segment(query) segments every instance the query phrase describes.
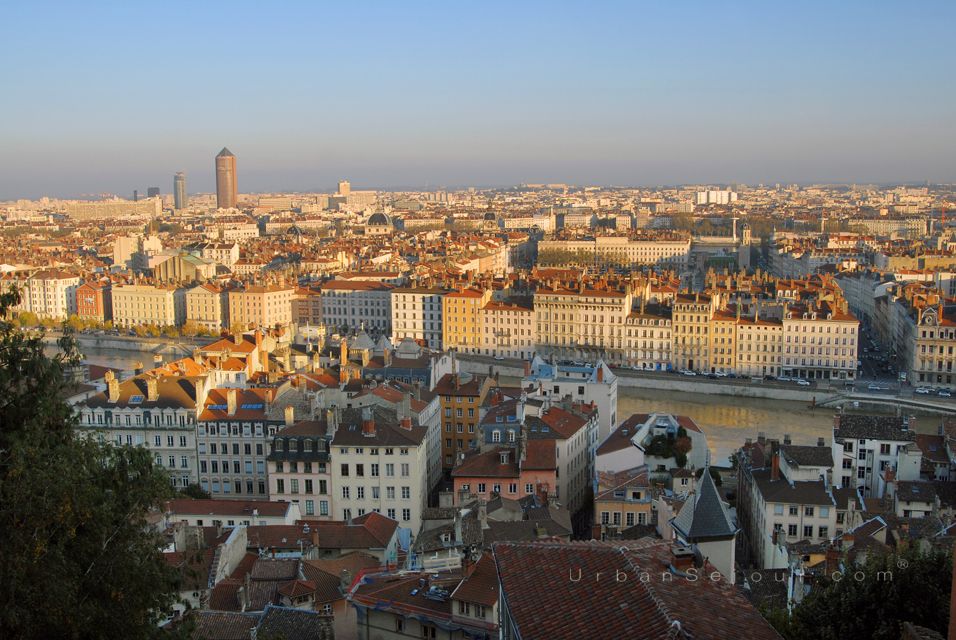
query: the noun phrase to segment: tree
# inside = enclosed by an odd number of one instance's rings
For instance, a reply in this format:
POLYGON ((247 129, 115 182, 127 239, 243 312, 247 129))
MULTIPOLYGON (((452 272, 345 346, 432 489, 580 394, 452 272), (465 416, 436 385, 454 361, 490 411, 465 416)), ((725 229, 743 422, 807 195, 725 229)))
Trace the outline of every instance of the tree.
POLYGON ((199 484, 192 483, 179 491, 181 496, 196 499, 211 499, 211 494, 201 488, 199 484))
POLYGON ((776 627, 789 640, 817 639, 824 640, 842 640, 848 638, 870 638, 874 640, 897 640, 900 636, 902 622, 911 622, 945 634, 947 630, 951 581, 952 559, 949 553, 936 549, 923 554, 916 547, 910 547, 899 554, 873 555, 861 566, 848 568, 836 577, 831 573, 816 581, 811 591, 793 611, 788 624, 776 627))
MULTIPOLYGON (((178 577, 161 556, 162 537, 147 525, 146 515, 171 494, 166 474, 153 466, 152 457, 146 448, 118 447, 76 434, 76 415, 64 399, 68 384, 63 372, 78 359, 73 334, 66 325, 59 343, 62 353, 52 358, 45 355, 42 335, 23 333, 0 319, 0 537, 3 541, 3 560, 0 569, 0 638, 146 638, 166 636, 157 624, 175 601, 178 577)), ((0 315, 20 301, 18 292, 0 294, 0 315)))

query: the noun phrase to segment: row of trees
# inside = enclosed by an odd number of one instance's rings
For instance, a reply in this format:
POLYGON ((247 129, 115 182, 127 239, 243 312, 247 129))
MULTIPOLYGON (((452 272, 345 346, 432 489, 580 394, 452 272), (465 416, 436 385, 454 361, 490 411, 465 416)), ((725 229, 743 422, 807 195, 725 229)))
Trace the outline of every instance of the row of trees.
MULTIPOLYGON (((14 327, 33 328, 45 328, 50 329, 65 326, 74 332, 103 330, 110 331, 115 328, 112 321, 100 321, 89 318, 83 318, 74 314, 69 316, 65 322, 48 317, 39 317, 35 313, 27 311, 20 311, 10 321, 14 327)), ((183 326, 167 325, 144 324, 133 327, 134 334, 141 337, 203 337, 220 335, 189 319, 183 326)))

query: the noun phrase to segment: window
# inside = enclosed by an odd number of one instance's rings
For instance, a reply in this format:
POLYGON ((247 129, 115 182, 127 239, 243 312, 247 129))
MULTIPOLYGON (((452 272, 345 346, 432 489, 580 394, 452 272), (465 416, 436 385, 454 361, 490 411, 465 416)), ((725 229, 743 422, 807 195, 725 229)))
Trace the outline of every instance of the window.
POLYGON ((819 530, 819 537, 822 538, 828 538, 828 527, 826 526, 820 526, 818 532, 819 530))
POLYGON ((395 498, 395 488, 392 486, 388 486, 390 487, 386 487, 386 498, 389 500, 394 500, 395 498))
POLYGON ((821 506, 819 509, 819 516, 822 518, 827 518, 829 515, 829 508, 825 506, 821 506))
POLYGON ((774 507, 774 514, 777 515, 783 515, 784 511, 784 506, 781 504, 776 504, 774 507))
POLYGON ((343 487, 342 488, 342 495, 343 499, 350 499, 350 487, 346 486, 345 486, 343 487))
POLYGON ((371 463, 370 473, 372 477, 377 477, 380 475, 379 472, 379 464, 377 463, 373 463, 372 465, 371 463))
POLYGON ((305 509, 306 515, 314 515, 314 500, 305 500, 305 509))
POLYGON ((625 518, 625 523, 627 527, 631 527, 634 526, 634 513, 632 512, 627 512, 625 518))
POLYGON ((812 538, 813 536, 813 529, 812 525, 805 525, 803 528, 803 536, 806 538, 812 538))
POLYGON ((285 491, 284 479, 277 479, 277 484, 276 485, 277 489, 277 493, 284 493, 285 491))
POLYGON ((434 640, 437 636, 437 627, 430 625, 422 624, 422 638, 428 640, 434 640))
POLYGON ((291 479, 291 493, 296 494, 300 493, 299 492, 299 480, 297 479, 291 479))
POLYGON ((605 525, 609 524, 610 520, 610 516, 609 512, 605 511, 601 511, 601 523, 605 525))
POLYGON ((808 517, 813 517, 814 515, 814 507, 810 506, 806 506, 804 509, 804 515, 808 517))
POLYGON ((531 495, 534 491, 533 484, 531 483, 526 483, 525 488, 525 493, 531 495))
POLYGON ((403 508, 402 511, 402 520, 407 522, 411 520, 411 510, 408 508, 403 508))
POLYGON ((796 524, 791 524, 789 525, 788 526, 788 536, 793 537, 797 537, 798 527, 796 524))
POLYGON ((486 491, 486 484, 482 482, 477 484, 477 492, 480 494, 484 494, 486 491))
POLYGON ((404 500, 410 499, 410 487, 406 486, 402 486, 404 487, 401 487, 401 495, 402 499, 406 499, 404 500))
POLYGON ((409 468, 409 464, 407 463, 402 463, 401 466, 401 476, 404 477, 409 477, 410 473, 409 468))
POLYGON ((364 465, 362 464, 356 464, 356 475, 359 477, 364 477, 364 465))
POLYGON ((344 478, 349 476, 349 466, 347 463, 343 463, 342 465, 341 463, 341 474, 344 478))

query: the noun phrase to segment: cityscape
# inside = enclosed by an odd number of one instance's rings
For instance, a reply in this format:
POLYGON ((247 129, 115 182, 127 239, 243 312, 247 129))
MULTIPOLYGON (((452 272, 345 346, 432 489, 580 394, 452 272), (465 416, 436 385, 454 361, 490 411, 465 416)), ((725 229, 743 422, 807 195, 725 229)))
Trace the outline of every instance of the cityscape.
MULTIPOLYGON (((157 55, 146 40, 171 24, 139 6, 50 18, 51 52, 24 56, 20 34, 1 48, 25 66, 0 73, 36 113, 15 101, 0 128, 12 146, 0 150, 0 530, 9 546, 0 570, 0 636, 13 638, 188 638, 199 640, 956 638, 956 144, 950 114, 886 96, 867 106, 847 86, 815 103, 780 78, 789 68, 792 83, 832 90, 832 73, 853 88, 911 63, 925 66, 896 89, 944 103, 952 89, 938 86, 954 55, 924 35, 944 31, 899 7, 864 17, 845 7, 746 17, 700 8, 715 27, 754 29, 754 48, 773 43, 766 59, 708 32, 673 60, 646 57, 660 51, 659 33, 638 34, 691 18, 686 9, 617 7, 601 18, 573 5, 510 8, 183 7, 182 50, 157 55), (197 92, 210 62, 223 53, 193 36, 220 21, 263 47, 235 51, 246 94, 197 92), (149 72, 170 61, 193 105, 149 84, 141 73, 122 99, 110 79, 139 63, 149 72), (99 86, 64 79, 74 106, 45 104, 49 83, 77 66, 101 74, 99 86), (670 83, 666 75, 729 64, 724 82, 700 81, 705 101, 670 83), (100 36, 121 25, 143 24, 143 47, 118 60, 100 36), (661 124, 631 138, 629 108, 661 124), (865 34, 907 34, 874 52, 865 34), (669 109, 634 100, 632 90, 674 101, 669 109), (334 33, 305 45, 318 18, 334 33), (709 140, 694 139, 714 118, 724 118, 709 140), (150 101, 130 110, 128 101, 154 90, 150 101)), ((46 19, 36 7, 18 6, 10 18, 24 32, 46 19)))

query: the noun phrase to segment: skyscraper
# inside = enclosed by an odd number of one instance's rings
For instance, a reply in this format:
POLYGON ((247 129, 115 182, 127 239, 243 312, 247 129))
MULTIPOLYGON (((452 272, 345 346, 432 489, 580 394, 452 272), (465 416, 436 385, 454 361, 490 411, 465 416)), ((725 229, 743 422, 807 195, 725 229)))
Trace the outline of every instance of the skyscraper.
POLYGON ((160 188, 158 187, 148 187, 147 192, 147 197, 159 197, 160 195, 160 188))
POLYGON ((338 196, 346 196, 350 195, 350 185, 349 181, 345 180, 341 180, 338 184, 338 196))
POLYGON ((188 206, 188 200, 186 186, 186 177, 184 172, 177 172, 174 177, 174 187, 173 191, 174 195, 174 206, 177 211, 185 208, 188 206))
POLYGON ((235 208, 237 204, 237 187, 236 158, 233 153, 224 147, 221 152, 217 155, 215 160, 216 170, 217 204, 218 208, 235 208))

